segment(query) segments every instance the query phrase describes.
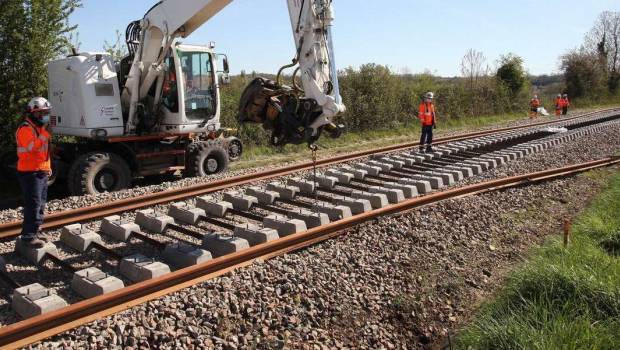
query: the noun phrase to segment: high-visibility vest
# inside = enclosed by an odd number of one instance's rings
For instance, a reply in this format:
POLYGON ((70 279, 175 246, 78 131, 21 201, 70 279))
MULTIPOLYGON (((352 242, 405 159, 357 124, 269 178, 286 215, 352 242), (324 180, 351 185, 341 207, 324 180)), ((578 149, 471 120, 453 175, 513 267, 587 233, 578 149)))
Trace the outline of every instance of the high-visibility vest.
POLYGON ((568 98, 562 98, 562 100, 563 104, 562 102, 563 107, 568 107, 570 106, 570 102, 569 102, 568 98))
POLYGON ((42 127, 38 127, 29 121, 24 121, 18 128, 16 132, 17 150, 18 161, 17 166, 17 170, 21 172, 47 171, 51 171, 51 165, 49 143, 51 135, 42 127))
POLYGON ((564 102, 562 98, 556 98, 555 101, 555 107, 556 109, 560 109, 564 106, 564 102))
POLYGON ((435 114, 434 105, 432 102, 428 103, 426 102, 422 102, 419 107, 419 118, 424 126, 430 126, 434 124, 435 118, 435 114))

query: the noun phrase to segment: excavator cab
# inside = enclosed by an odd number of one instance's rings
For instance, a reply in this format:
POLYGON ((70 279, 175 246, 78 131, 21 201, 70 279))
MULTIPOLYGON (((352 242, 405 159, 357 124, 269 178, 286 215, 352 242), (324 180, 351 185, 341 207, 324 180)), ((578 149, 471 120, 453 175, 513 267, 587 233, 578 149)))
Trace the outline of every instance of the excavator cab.
MULTIPOLYGON (((179 133, 198 133, 220 129, 220 78, 225 81, 228 74, 227 59, 224 59, 224 67, 219 71, 217 65, 218 55, 212 51, 212 47, 176 44, 171 49, 164 61, 163 83, 161 89, 159 110, 140 115, 138 130, 151 131, 155 128, 158 132, 179 133), (149 119, 149 113, 154 117, 149 119)), ((157 96, 157 92, 154 88, 149 94, 154 100, 157 96)))

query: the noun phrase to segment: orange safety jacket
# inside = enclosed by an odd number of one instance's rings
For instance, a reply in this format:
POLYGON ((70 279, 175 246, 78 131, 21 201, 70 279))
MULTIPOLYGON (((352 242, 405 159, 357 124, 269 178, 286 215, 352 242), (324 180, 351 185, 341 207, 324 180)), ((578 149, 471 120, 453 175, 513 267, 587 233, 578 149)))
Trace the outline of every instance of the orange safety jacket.
POLYGON ((555 103, 555 108, 557 109, 561 109, 564 105, 564 100, 561 98, 557 98, 556 96, 555 103))
POLYGON ((434 125, 435 121, 435 112, 434 105, 432 102, 428 103, 426 102, 422 102, 419 107, 419 118, 424 126, 429 126, 434 125))
POLYGON ((26 119, 18 128, 16 133, 17 149, 17 154, 18 158, 17 169, 20 172, 51 171, 50 151, 49 149, 50 133, 42 127, 37 126, 26 119))
POLYGON ((568 98, 562 98, 562 106, 564 107, 568 107, 570 106, 570 102, 569 102, 568 98))

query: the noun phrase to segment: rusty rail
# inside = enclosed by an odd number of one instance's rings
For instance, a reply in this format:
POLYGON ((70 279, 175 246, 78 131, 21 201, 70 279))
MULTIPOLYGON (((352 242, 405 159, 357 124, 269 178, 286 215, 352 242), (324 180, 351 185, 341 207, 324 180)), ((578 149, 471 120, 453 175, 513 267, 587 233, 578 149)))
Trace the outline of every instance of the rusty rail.
POLYGON ((187 287, 222 275, 238 268, 250 265, 257 260, 263 260, 301 249, 342 234, 346 229, 375 218, 398 213, 450 199, 536 183, 573 175, 590 170, 620 163, 620 157, 610 157, 605 159, 522 175, 499 179, 452 189, 416 198, 358 215, 253 247, 249 249, 212 260, 208 262, 173 272, 156 279, 137 283, 120 290, 73 304, 62 309, 25 320, 11 325, 0 328, 0 347, 10 349, 27 345, 40 340, 78 326, 187 287))
MULTIPOLYGON (((237 176, 202 184, 145 195, 77 209, 53 213, 46 216, 42 229, 49 229, 61 227, 76 222, 82 222, 117 214, 122 212, 134 210, 220 191, 233 187, 243 185, 257 181, 261 181, 288 175, 305 170, 312 169, 314 163, 308 162, 245 175, 237 176)), ((440 144, 495 134, 497 133, 563 122, 610 111, 617 110, 617 108, 608 108, 578 115, 574 117, 520 126, 502 128, 485 131, 475 132, 440 138, 436 140, 435 144, 440 144)), ((390 146, 333 157, 317 161, 317 167, 323 167, 364 158, 370 155, 386 153, 418 147, 418 142, 390 146)), ((21 230, 21 221, 13 221, 6 223, 0 224, 0 239, 11 238, 18 236, 21 230)))

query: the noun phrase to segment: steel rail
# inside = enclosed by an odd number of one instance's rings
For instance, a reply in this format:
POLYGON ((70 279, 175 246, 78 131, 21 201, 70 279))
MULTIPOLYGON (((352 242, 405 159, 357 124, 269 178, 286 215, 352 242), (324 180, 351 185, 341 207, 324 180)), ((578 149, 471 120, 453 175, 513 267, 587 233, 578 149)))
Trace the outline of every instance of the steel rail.
POLYGON ((258 260, 264 260, 295 251, 345 233, 344 230, 379 217, 399 213, 451 199, 480 194, 512 187, 527 185, 573 175, 594 169, 614 165, 620 163, 620 157, 610 157, 605 159, 522 175, 504 178, 447 190, 415 198, 338 221, 250 248, 240 252, 224 256, 199 265, 189 267, 170 273, 158 278, 134 284, 120 290, 73 304, 59 310, 38 316, 0 328, 0 347, 10 349, 21 347, 95 320, 121 311, 156 298, 222 275, 241 267, 247 266, 258 260))
MULTIPOLYGON (((83 222, 124 212, 207 194, 258 181, 267 180, 288 175, 313 168, 313 162, 307 162, 294 165, 243 175, 228 178, 207 183, 154 193, 76 209, 53 213, 46 216, 41 229, 49 229, 61 227, 76 222, 83 222)), ((436 139, 435 144, 441 144, 495 134, 503 132, 553 124, 572 120, 611 111, 618 110, 618 108, 608 108, 582 114, 574 117, 526 125, 474 132, 440 138, 436 139)), ((386 153, 418 147, 419 142, 414 142, 390 146, 333 157, 317 161, 317 167, 323 167, 364 158, 370 155, 386 153)), ((13 238, 20 234, 22 222, 19 220, 0 224, 0 239, 13 238)))

